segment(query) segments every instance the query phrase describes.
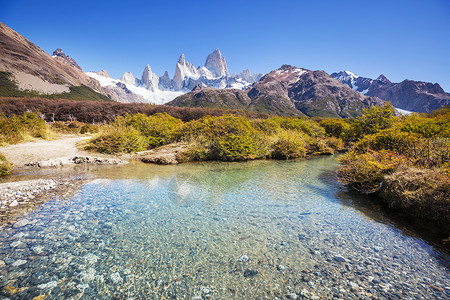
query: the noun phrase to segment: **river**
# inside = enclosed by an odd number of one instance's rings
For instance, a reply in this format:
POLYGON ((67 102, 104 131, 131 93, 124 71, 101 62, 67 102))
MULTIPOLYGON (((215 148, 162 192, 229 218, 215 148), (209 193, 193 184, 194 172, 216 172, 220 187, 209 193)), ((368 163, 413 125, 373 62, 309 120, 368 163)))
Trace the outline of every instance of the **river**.
POLYGON ((305 297, 313 299, 369 299, 373 297, 383 299, 450 299, 449 255, 435 243, 436 239, 424 229, 411 230, 408 224, 386 212, 383 206, 370 198, 349 191, 335 180, 336 158, 331 156, 302 161, 256 161, 241 163, 202 163, 162 166, 134 163, 122 166, 90 168, 82 173, 91 179, 70 197, 54 197, 19 219, 16 224, 0 231, 0 282, 4 295, 11 299, 26 299, 46 295, 47 299, 276 299, 295 299, 305 297))

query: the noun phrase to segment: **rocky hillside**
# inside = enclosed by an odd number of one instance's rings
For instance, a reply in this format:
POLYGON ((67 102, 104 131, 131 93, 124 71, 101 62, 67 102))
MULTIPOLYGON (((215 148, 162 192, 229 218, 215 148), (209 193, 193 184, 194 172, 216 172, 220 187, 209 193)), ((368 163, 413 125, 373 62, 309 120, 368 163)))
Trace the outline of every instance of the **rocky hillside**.
POLYGON ((399 83, 394 83, 388 80, 384 75, 380 75, 377 79, 364 78, 356 75, 349 71, 330 74, 331 76, 364 95, 376 97, 391 102, 395 107, 410 111, 428 113, 433 110, 437 109, 441 107, 450 105, 450 93, 446 93, 439 84, 409 80, 405 80, 399 83))
POLYGON ((270 113, 294 115, 301 115, 344 118, 363 114, 363 109, 375 105, 379 105, 384 102, 377 98, 362 95, 341 82, 333 78, 323 71, 312 71, 287 65, 283 65, 282 67, 267 74, 247 89, 239 93, 222 89, 211 89, 205 90, 198 87, 191 92, 175 99, 168 105, 185 106, 240 108, 245 108, 252 111, 270 113))
MULTIPOLYGON (((0 22, 0 70, 5 74, 9 74, 10 78, 17 86, 18 90, 28 90, 44 94, 63 94, 71 93, 71 88, 85 86, 85 89, 91 89, 96 92, 104 95, 103 89, 97 81, 84 74, 80 69, 69 64, 67 60, 60 55, 64 55, 61 50, 55 59, 25 38, 4 24, 0 22)), ((8 80, 4 75, 2 80, 8 80)))

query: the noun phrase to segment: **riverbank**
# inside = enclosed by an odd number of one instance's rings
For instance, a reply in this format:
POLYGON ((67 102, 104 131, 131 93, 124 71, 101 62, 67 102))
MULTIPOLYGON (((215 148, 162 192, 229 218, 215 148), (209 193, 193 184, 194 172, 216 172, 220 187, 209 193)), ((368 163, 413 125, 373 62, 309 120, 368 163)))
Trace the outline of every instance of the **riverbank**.
POLYGON ((45 202, 54 197, 64 198, 73 195, 79 188, 81 186, 87 182, 87 179, 86 179, 72 177, 68 178, 40 179, 32 180, 17 181, 0 183, 0 228, 4 226, 15 224, 17 217, 18 217, 30 211, 36 206, 45 202))

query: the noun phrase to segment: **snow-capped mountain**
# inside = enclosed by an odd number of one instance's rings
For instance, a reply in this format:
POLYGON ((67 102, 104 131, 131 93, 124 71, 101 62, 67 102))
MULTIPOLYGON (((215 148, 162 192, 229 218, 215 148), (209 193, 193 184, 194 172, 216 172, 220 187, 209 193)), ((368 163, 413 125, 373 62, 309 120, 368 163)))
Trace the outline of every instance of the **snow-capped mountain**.
POLYGON ((364 109, 376 105, 381 105, 383 101, 375 97, 370 97, 362 95, 341 82, 331 77, 323 71, 313 71, 288 65, 284 65, 279 68, 268 73, 246 90, 205 88, 200 86, 168 103, 168 105, 191 107, 207 107, 235 109, 244 109, 256 112, 285 115, 300 115, 341 118, 360 116, 364 109))
POLYGON ((381 75, 375 79, 360 77, 349 71, 341 71, 330 75, 334 78, 349 86, 356 91, 368 96, 377 97, 386 101, 389 101, 398 109, 415 112, 421 112, 428 113, 443 106, 450 106, 450 94, 445 92, 437 83, 432 83, 409 80, 405 80, 399 83, 394 83, 389 80, 383 75, 381 75))
POLYGON ((361 93, 365 95, 367 94, 370 86, 372 84, 373 80, 369 78, 361 77, 349 71, 342 71, 338 73, 332 73, 331 76, 336 79, 346 84, 350 87, 356 91, 361 93))
MULTIPOLYGON (((140 79, 134 77, 132 73, 127 72, 119 79, 114 79, 102 76, 101 72, 86 72, 87 75, 98 80, 103 87, 110 86, 124 87, 133 93, 142 96, 148 102, 159 104, 163 104, 172 100, 176 97, 191 90, 198 85, 205 87, 222 88, 230 88, 245 89, 264 75, 260 73, 252 75, 248 69, 243 71, 239 74, 230 76, 226 63, 225 57, 223 57, 219 49, 215 49, 206 59, 204 66, 196 68, 193 64, 186 60, 185 55, 181 54, 175 67, 174 77, 171 80, 167 71, 160 77, 152 72, 150 65, 146 66, 140 79)), ((124 103, 130 100, 124 99, 124 103)))

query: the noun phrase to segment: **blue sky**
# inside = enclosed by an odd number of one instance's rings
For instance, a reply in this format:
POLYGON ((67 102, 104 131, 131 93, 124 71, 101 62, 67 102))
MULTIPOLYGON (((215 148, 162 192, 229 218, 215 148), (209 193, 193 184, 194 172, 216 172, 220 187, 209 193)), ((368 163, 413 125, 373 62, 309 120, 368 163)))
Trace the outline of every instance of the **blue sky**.
POLYGON ((196 66, 203 65, 208 54, 218 47, 226 58, 231 73, 248 68, 253 72, 267 73, 285 63, 314 70, 324 70, 329 73, 342 70, 349 70, 359 75, 374 78, 382 73, 395 83, 404 79, 438 82, 446 91, 450 91, 450 1, 446 0, 334 1, 251 1, 76 1, 44 1, 0 0, 0 20, 49 53, 60 47, 65 53, 74 58, 85 71, 106 69, 112 77, 117 78, 129 70, 139 78, 146 64, 150 64, 154 72, 161 76, 166 69, 173 77, 176 62, 182 52, 196 66))

